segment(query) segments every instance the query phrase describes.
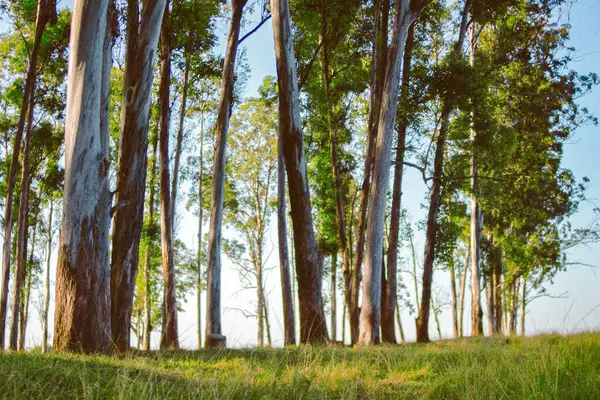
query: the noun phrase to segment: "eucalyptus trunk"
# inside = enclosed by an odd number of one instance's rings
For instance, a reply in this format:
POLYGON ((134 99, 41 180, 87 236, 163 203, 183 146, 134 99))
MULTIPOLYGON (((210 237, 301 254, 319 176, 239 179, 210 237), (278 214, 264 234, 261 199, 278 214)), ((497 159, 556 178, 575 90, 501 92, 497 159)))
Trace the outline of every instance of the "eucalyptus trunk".
POLYGON ((197 270, 196 280, 197 302, 197 332, 198 348, 202 348, 202 329, 201 310, 202 274, 202 238, 203 216, 203 166, 204 133, 204 115, 201 111, 200 122, 200 138, 199 161, 198 199, 199 212, 198 221, 198 231, 197 270))
POLYGON ((225 347, 226 339, 222 334, 221 309, 221 236, 222 226, 227 136, 233 103, 233 89, 235 77, 235 63, 242 17, 246 0, 232 0, 232 15, 227 42, 220 92, 219 106, 217 119, 216 140, 214 153, 210 226, 208 242, 208 267, 207 300, 206 334, 205 343, 206 347, 225 347))
POLYGON ((292 38, 290 13, 288 0, 271 0, 271 9, 273 20, 273 29, 277 67, 279 95, 279 126, 288 181, 296 261, 295 265, 298 288, 300 323, 300 343, 325 342, 329 341, 321 291, 321 278, 319 273, 317 247, 312 222, 312 213, 307 175, 307 168, 303 145, 300 117, 300 105, 292 38))
POLYGON ((377 118, 371 185, 368 204, 367 230, 368 234, 366 240, 363 285, 362 283, 363 298, 360 315, 359 339, 358 343, 362 345, 378 344, 380 340, 379 332, 381 323, 381 283, 382 253, 384 234, 384 226, 385 204, 390 170, 394 120, 397 112, 400 83, 400 67, 410 27, 428 1, 417 1, 399 0, 396 4, 396 14, 392 31, 392 40, 386 55, 385 77, 382 88, 381 106, 377 118))
POLYGON ((278 246, 282 293, 282 300, 284 324, 284 346, 296 345, 295 334, 294 295, 292 285, 290 264, 288 251, 287 234, 286 207, 286 201, 285 190, 286 186, 285 175, 285 163, 283 153, 283 143, 280 129, 278 140, 278 166, 277 197, 278 205, 277 209, 278 227, 278 246))
POLYGON ((449 264, 450 280, 451 302, 452 313, 453 331, 453 337, 458 339, 459 335, 458 319, 457 300, 456 276, 454 260, 452 259, 449 264))
POLYGON ((111 46, 112 38, 110 26, 106 21, 112 19, 108 0, 76 0, 73 9, 70 42, 65 131, 64 178, 64 195, 62 225, 57 266, 54 329, 54 351, 79 351, 87 353, 108 353, 111 349, 109 238, 111 195, 109 189, 109 159, 108 100, 110 92, 110 69, 106 67, 112 64, 111 46))
MULTIPOLYGON (((383 341, 389 343, 397 343, 395 333, 394 317, 397 306, 397 285, 398 253, 400 224, 403 170, 407 124, 408 122, 406 113, 400 112, 398 117, 398 125, 397 129, 398 133, 396 156, 394 167, 394 174, 390 228, 388 243, 387 261, 386 292, 384 297, 386 301, 382 305, 382 324, 381 328, 383 341)), ((402 85, 400 93, 401 102, 405 102, 408 96, 413 43, 414 41, 414 23, 410 28, 408 34, 405 47, 402 71, 402 85)))
POLYGON ((166 0, 144 0, 140 19, 139 11, 139 0, 127 0, 126 52, 120 122, 119 160, 116 178, 116 203, 122 206, 116 214, 114 219, 111 266, 111 307, 112 339, 116 347, 123 352, 130 347, 130 335, 131 317, 139 259, 139 248, 144 216, 144 199, 146 187, 148 136, 149 119, 156 52, 166 0))
POLYGON ((169 36, 169 2, 166 2, 161 31, 161 43, 160 47, 161 57, 161 65, 160 72, 161 78, 159 91, 160 123, 159 151, 160 157, 159 169, 160 191, 161 247, 164 286, 163 293, 163 329, 160 345, 161 349, 175 349, 179 347, 177 316, 176 282, 174 260, 173 235, 173 222, 171 212, 171 207, 169 168, 169 136, 170 104, 171 56, 171 50, 169 36))
POLYGON ((470 256, 470 252, 468 249, 466 252, 465 263, 463 267, 463 272, 461 277, 460 290, 460 296, 458 309, 459 321, 459 336, 462 337, 464 336, 464 304, 466 289, 467 278, 469 269, 470 256))

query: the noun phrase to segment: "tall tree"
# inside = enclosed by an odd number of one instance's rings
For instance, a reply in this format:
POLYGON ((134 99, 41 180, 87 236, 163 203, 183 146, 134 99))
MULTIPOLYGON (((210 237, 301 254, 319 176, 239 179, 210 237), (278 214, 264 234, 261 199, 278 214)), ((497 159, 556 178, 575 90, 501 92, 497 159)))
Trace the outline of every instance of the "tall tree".
POLYGON ((407 37, 410 27, 421 11, 430 2, 427 0, 402 0, 397 2, 391 41, 386 57, 385 77, 382 87, 381 108, 378 112, 374 146, 371 188, 369 195, 368 208, 367 229, 368 235, 366 240, 363 287, 363 300, 360 313, 360 329, 358 343, 362 345, 376 344, 380 342, 379 330, 381 322, 382 262, 382 254, 384 230, 384 215, 391 160, 391 148, 400 87, 400 63, 403 56, 407 37))
POLYGON ((35 36, 30 55, 18 122, 12 152, 12 158, 8 175, 3 226, 4 236, 2 260, 2 286, 0 294, 0 349, 4 349, 8 293, 10 274, 12 245, 11 247, 13 224, 13 207, 14 189, 16 181, 22 139, 31 98, 37 74, 37 62, 42 41, 43 34, 48 23, 57 23, 56 0, 39 0, 37 4, 35 36))
POLYGON ((288 181, 293 227, 298 287, 300 323, 300 343, 328 342, 328 336, 322 298, 320 273, 318 263, 317 246, 313 230, 306 164, 300 118, 300 107, 294 55, 289 4, 288 0, 271 0, 271 9, 273 20, 273 29, 277 66, 279 97, 279 126, 288 181))
POLYGON ((221 235, 223 215, 223 202, 224 194, 227 135, 233 104, 233 89, 235 78, 235 64, 243 10, 247 0, 232 0, 232 12, 222 76, 216 134, 216 145, 214 153, 210 226, 209 235, 208 260, 207 305, 206 335, 205 342, 206 347, 224 347, 227 339, 222 335, 221 316, 221 235))
POLYGON ((146 179, 149 117, 155 58, 159 36, 166 0, 144 0, 141 15, 139 0, 127 0, 126 52, 125 69, 123 79, 123 96, 121 108, 119 154, 116 183, 116 201, 121 207, 116 213, 114 222, 111 264, 111 309, 112 339, 119 350, 128 350, 129 344, 132 306, 139 260, 139 247, 142 228, 146 179))
POLYGON ((177 325, 177 306, 173 234, 173 223, 170 203, 172 200, 170 195, 169 158, 170 89, 171 79, 171 47, 169 33, 169 0, 165 4, 165 8, 161 30, 160 54, 161 58, 159 98, 160 116, 160 126, 159 149, 160 159, 159 170, 160 190, 161 236, 162 261, 164 285, 163 294, 163 327, 160 348, 179 348, 177 325))
POLYGON ((73 9, 68 80, 67 107, 65 138, 65 179, 63 213, 56 282, 56 304, 54 328, 54 351, 108 352, 111 348, 111 342, 109 255, 109 233, 111 197, 108 184, 108 109, 104 107, 109 94, 112 34, 111 24, 113 8, 108 6, 109 0, 76 0, 73 9))

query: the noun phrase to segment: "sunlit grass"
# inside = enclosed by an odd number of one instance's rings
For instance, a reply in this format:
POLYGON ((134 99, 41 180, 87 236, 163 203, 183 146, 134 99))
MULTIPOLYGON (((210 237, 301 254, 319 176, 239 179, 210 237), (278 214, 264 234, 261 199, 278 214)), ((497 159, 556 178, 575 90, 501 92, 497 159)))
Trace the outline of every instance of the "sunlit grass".
POLYGON ((307 346, 289 349, 217 350, 143 353, 133 352, 122 358, 100 356, 62 355, 43 356, 37 352, 0 354, 0 397, 10 399, 169 399, 239 399, 329 399, 333 398, 366 399, 376 398, 389 399, 405 398, 454 399, 600 399, 600 332, 563 337, 552 335, 534 338, 501 340, 465 339, 424 345, 384 346, 369 348, 313 347, 307 346))

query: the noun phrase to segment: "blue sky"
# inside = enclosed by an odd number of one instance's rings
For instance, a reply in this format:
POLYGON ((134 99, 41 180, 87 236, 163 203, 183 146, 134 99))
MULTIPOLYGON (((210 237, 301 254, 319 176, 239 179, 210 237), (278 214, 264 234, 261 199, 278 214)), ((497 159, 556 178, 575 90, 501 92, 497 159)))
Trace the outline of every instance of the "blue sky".
MULTIPOLYGON (((557 299, 542 298, 535 301, 529 308, 526 327, 529 334, 553 331, 568 332, 590 329, 600 330, 600 272, 588 267, 574 267, 556 277, 554 286, 549 287, 550 294, 566 294, 565 298, 557 299)), ((591 181, 587 195, 589 201, 581 205, 580 211, 573 219, 575 226, 586 226, 592 217, 591 209, 600 203, 600 139, 598 127, 588 125, 580 128, 575 136, 565 147, 563 166, 572 170, 578 179, 587 176, 591 181)), ((600 25, 596 22, 600 13, 600 0, 578 0, 572 6, 568 15, 572 26, 570 44, 578 50, 572 67, 580 73, 600 71, 600 25)), ((245 346, 255 344, 256 323, 254 319, 247 319, 232 308, 246 306, 253 301, 254 290, 240 291, 237 273, 231 263, 224 257, 223 280, 223 322, 224 332, 232 346, 245 346)), ((266 75, 276 75, 271 23, 267 23, 243 44, 251 71, 247 87, 247 95, 253 95, 266 75)), ((405 177, 403 202, 415 222, 422 218, 425 211, 420 207, 426 191, 419 173, 408 168, 405 177)), ((271 322, 275 345, 280 344, 283 333, 278 272, 272 271, 267 277, 265 286, 269 294, 271 322)), ((186 347, 196 347, 196 316, 195 298, 190 298, 179 318, 181 342, 186 347)), ((181 207, 179 212, 184 213, 178 236, 194 249, 197 229, 196 219, 181 207)), ((571 260, 599 266, 600 244, 584 248, 579 248, 569 254, 571 260)), ((579 103, 600 118, 600 91, 597 87, 593 92, 580 99, 579 103)), ((32 310, 34 314, 27 338, 28 345, 39 344, 40 332, 36 311, 32 310)), ((414 317, 404 310, 402 317, 408 340, 414 339, 414 317)), ((442 313, 443 334, 448 338, 451 334, 451 314, 448 306, 442 313)), ((448 276, 442 272, 436 272, 434 277, 436 285, 447 288, 448 276)), ((219 24, 217 35, 223 44, 227 31, 227 20, 219 24)), ((421 255, 424 239, 422 231, 416 233, 417 252, 421 255)), ((243 32, 253 27, 258 17, 252 15, 243 32)), ((70 7, 72 0, 62 0, 61 6, 70 7)), ((403 274, 404 279, 412 286, 409 275, 403 274)), ((234 233, 226 230, 224 235, 232 237, 234 233)), ((277 261, 273 255, 269 262, 275 265, 277 261)), ((158 336, 154 336, 153 344, 158 344, 158 336)), ((223 52, 225 47, 221 44, 217 50, 223 52)), ((209 229, 207 221, 203 230, 209 229)))

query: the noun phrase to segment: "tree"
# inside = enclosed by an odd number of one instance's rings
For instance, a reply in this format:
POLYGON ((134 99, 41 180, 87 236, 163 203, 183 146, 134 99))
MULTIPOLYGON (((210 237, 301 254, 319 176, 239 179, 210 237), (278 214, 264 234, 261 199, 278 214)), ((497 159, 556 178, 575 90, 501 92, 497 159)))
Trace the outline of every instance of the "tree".
POLYGON ((65 139, 65 178, 63 216, 57 268, 54 351, 81 351, 86 353, 109 352, 111 348, 111 333, 108 260, 110 211, 111 198, 108 186, 108 109, 106 101, 109 95, 112 31, 110 22, 113 9, 107 5, 109 0, 77 0, 74 5, 71 36, 65 139))
POLYGON ((377 115, 376 135, 374 143, 373 163, 371 189, 369 194, 367 228, 368 234, 366 245, 363 285, 363 300, 360 313, 360 329, 358 343, 362 345, 378 344, 380 342, 379 331, 381 320, 382 259, 384 214, 391 158, 391 146, 393 135, 393 129, 398 103, 400 80, 400 62, 404 52, 406 41, 410 27, 424 7, 428 4, 428 0, 403 0, 397 2, 391 42, 386 57, 385 77, 382 88, 381 107, 377 115))
POLYGON ((4 236, 2 262, 3 280, 0 296, 0 349, 4 349, 5 331, 8 291, 10 275, 11 257, 11 242, 13 225, 12 220, 14 190, 18 166, 21 143, 30 104, 30 98, 33 94, 36 77, 37 62, 44 31, 48 23, 56 24, 57 16, 55 0, 39 0, 37 4, 35 36, 29 60, 18 123, 12 152, 13 156, 10 166, 6 195, 4 222, 4 236))
POLYGON ((287 174, 293 226, 299 301, 300 327, 300 343, 328 342, 328 336, 321 291, 321 284, 317 256, 317 248, 313 228, 306 165, 300 119, 299 98, 294 56, 289 5, 288 0, 272 0, 271 7, 277 67, 279 96, 279 126, 287 174))
POLYGON ((166 0, 154 0, 144 1, 140 17, 139 8, 139 0, 127 0, 126 52, 125 69, 123 77, 123 93, 120 126, 119 159, 117 171, 116 201, 121 207, 115 215, 111 261, 111 311, 112 339, 119 350, 123 351, 129 349, 129 342, 132 306, 139 260, 139 246, 143 219, 146 179, 149 117, 155 57, 166 0))
POLYGON ((235 63, 243 10, 247 0, 232 0, 232 14, 226 49, 220 93, 219 108, 217 120, 215 156, 213 166, 211 213, 209 236, 208 262, 207 303, 206 336, 205 341, 206 347, 226 347, 226 338, 222 335, 221 316, 221 234, 223 214, 223 203, 225 179, 225 171, 227 136, 233 103, 233 89, 235 78, 235 63))

